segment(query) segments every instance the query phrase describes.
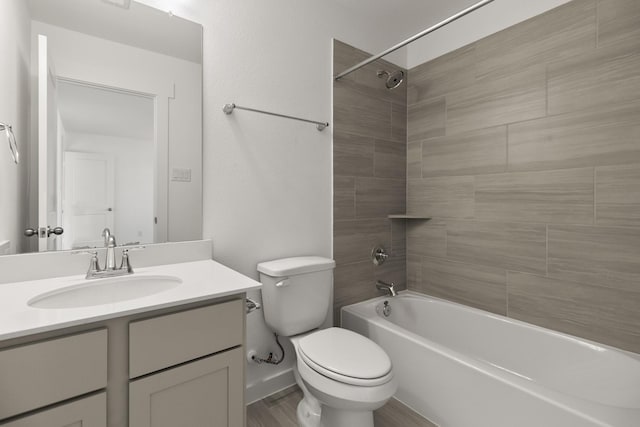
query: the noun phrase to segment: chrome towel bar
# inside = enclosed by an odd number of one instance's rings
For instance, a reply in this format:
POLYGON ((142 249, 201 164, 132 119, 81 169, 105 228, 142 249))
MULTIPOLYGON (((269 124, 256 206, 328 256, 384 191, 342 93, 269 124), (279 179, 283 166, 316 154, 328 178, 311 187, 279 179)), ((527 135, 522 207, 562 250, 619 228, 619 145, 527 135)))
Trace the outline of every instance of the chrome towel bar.
POLYGON ((239 106, 233 103, 223 105, 223 112, 228 115, 232 114, 235 109, 237 109, 249 111, 269 115, 284 118, 305 122, 315 124, 318 130, 318 131, 322 131, 329 126, 329 122, 321 122, 282 114, 270 112, 262 110, 239 106))

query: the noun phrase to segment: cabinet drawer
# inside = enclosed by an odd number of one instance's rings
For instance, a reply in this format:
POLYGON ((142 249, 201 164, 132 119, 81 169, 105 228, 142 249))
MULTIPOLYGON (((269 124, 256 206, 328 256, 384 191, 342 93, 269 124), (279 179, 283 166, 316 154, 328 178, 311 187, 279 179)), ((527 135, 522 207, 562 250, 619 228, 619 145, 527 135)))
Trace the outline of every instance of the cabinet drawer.
POLYGON ((144 320, 133 322, 129 325, 130 363, 129 378, 134 378, 242 344, 244 332, 244 313, 242 300, 234 300, 228 302, 144 320))
POLYGON ((93 427, 106 427, 107 422, 106 405, 106 393, 100 393, 100 394, 55 407, 50 409, 3 424, 2 427, 68 427, 72 426, 93 427))
POLYGON ((106 387, 107 381, 107 329, 64 337, 8 349, 0 351, 0 420, 70 398, 106 387))

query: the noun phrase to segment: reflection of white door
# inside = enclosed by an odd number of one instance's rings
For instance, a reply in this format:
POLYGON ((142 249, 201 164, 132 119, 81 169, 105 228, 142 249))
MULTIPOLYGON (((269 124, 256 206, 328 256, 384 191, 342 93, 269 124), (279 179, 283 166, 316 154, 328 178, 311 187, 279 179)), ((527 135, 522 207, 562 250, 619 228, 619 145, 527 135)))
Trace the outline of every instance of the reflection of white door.
POLYGON ((56 89, 56 78, 52 62, 49 56, 46 36, 38 35, 38 42, 38 177, 38 251, 60 249, 59 237, 55 235, 49 236, 47 232, 49 227, 53 228, 61 226, 59 192, 59 166, 58 109, 56 89))
POLYGON ((66 152, 64 158, 64 202, 63 215, 65 223, 64 227, 65 231, 63 242, 63 249, 103 246, 103 240, 100 233, 106 226, 113 230, 114 216, 114 161, 112 156, 108 154, 66 152))

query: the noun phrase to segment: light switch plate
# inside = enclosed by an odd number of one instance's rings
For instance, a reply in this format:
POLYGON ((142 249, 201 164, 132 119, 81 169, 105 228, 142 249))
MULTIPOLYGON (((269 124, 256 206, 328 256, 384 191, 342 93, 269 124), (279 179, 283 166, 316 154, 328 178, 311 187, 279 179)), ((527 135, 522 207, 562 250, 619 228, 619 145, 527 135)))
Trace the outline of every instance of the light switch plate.
POLYGON ((172 171, 171 177, 171 181, 178 182, 191 182, 191 169, 173 168, 172 171))

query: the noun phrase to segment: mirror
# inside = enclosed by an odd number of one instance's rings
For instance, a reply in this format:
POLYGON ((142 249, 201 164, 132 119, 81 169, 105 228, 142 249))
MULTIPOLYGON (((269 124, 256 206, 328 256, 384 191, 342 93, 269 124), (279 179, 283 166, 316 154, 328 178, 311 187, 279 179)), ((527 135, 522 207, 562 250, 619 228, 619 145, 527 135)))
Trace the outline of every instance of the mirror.
POLYGON ((201 239, 202 232, 202 26, 134 1, 124 0, 27 0, 31 16, 31 137, 28 143, 28 213, 25 225, 34 235, 21 242, 22 252, 77 249, 103 246, 102 231, 107 226, 120 244, 152 243, 201 239))

